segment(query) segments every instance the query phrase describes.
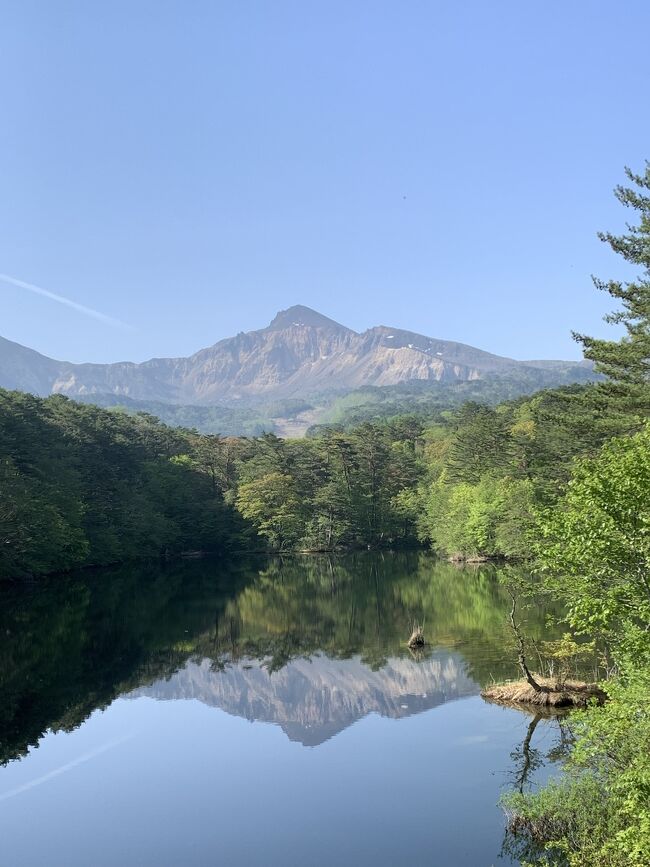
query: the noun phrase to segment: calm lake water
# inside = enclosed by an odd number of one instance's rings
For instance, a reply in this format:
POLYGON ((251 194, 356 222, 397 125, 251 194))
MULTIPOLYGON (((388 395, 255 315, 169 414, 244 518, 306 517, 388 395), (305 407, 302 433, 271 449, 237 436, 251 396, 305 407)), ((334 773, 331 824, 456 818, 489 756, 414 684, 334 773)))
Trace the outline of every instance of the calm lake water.
MULTIPOLYGON (((51 867, 261 865, 434 865, 441 867, 485 867, 517 863, 504 850, 504 820, 496 801, 508 787, 538 784, 554 771, 563 732, 558 722, 487 704, 478 694, 485 682, 515 674, 506 618, 508 602, 492 566, 465 570, 423 554, 367 554, 339 558, 307 557, 229 565, 209 559, 158 566, 135 566, 49 581, 32 588, 0 587, 0 867, 51 867), (423 624, 429 647, 416 657, 404 646, 414 621, 423 624)), ((526 612, 526 632, 542 636, 545 611, 526 612)))

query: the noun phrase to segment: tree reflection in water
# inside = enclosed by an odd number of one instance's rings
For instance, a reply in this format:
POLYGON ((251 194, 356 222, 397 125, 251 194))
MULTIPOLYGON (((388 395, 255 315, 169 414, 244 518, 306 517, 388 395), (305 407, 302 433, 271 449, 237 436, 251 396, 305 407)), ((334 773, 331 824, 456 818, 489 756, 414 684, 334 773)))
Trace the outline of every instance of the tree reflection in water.
MULTIPOLYGON (((508 789, 513 789, 523 794, 525 790, 532 788, 531 780, 535 771, 544 766, 555 765, 560 768, 562 763, 569 755, 574 739, 570 723, 570 711, 542 712, 538 709, 527 711, 519 706, 518 710, 523 713, 530 713, 531 718, 521 745, 511 752, 512 767, 508 781, 508 789), (544 734, 546 743, 551 735, 551 746, 543 750, 540 746, 533 746, 533 741, 540 722, 544 724, 544 734)), ((544 850, 533 842, 528 835, 518 833, 516 829, 507 824, 505 829, 501 855, 521 863, 536 862, 544 856, 544 850)), ((564 862, 561 853, 553 853, 556 860, 552 862, 561 866, 564 862)))
MULTIPOLYGON (((226 564, 214 559, 163 564, 135 565, 55 578, 32 587, 1 587, 0 592, 0 763, 21 756, 49 730, 74 730, 94 709, 106 707, 118 696, 168 679, 188 664, 207 665, 215 672, 257 664, 268 673, 281 672, 290 662, 306 658, 359 661, 359 671, 378 672, 394 661, 417 667, 430 661, 439 668, 451 657, 477 689, 492 677, 501 678, 514 674, 506 618, 507 602, 494 567, 463 569, 420 552, 394 554, 365 552, 338 558, 325 556, 297 557, 226 564), (406 643, 413 621, 426 624, 427 647, 420 661, 411 659, 406 643)), ((545 611, 531 608, 526 628, 532 637, 543 635, 545 611)))

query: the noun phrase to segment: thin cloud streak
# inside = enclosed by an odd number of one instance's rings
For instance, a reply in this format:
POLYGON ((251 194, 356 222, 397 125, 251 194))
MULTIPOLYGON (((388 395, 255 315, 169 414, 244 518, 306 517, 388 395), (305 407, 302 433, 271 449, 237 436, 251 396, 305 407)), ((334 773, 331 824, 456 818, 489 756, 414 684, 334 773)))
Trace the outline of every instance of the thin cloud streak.
POLYGON ((4 793, 0 794, 0 801, 4 801, 24 792, 39 786, 44 783, 60 775, 73 768, 94 758, 134 737, 133 732, 121 738, 110 742, 82 755, 75 759, 29 782, 15 788, 4 793))
POLYGON ((0 281, 2 281, 55 301, 93 318, 115 327, 128 330, 132 330, 132 326, 119 320, 60 295, 38 286, 26 282, 13 277, 9 275, 0 273, 0 281))

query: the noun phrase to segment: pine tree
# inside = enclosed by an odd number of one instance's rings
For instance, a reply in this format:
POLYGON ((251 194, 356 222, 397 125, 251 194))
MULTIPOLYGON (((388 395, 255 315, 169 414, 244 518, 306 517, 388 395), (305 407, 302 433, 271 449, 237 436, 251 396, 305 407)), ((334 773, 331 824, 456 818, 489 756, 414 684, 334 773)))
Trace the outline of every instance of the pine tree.
POLYGON ((620 309, 604 318, 606 322, 624 324, 627 333, 618 341, 599 339, 576 333, 573 337, 582 344, 586 357, 596 362, 596 369, 610 378, 601 388, 619 403, 620 408, 637 415, 647 416, 650 411, 650 162, 646 162, 645 174, 639 176, 626 167, 626 174, 634 187, 617 186, 615 196, 626 207, 633 208, 641 216, 638 225, 628 225, 628 233, 618 236, 608 232, 599 233, 599 238, 630 263, 643 269, 640 276, 632 282, 593 280, 597 288, 607 292, 621 304, 620 309))

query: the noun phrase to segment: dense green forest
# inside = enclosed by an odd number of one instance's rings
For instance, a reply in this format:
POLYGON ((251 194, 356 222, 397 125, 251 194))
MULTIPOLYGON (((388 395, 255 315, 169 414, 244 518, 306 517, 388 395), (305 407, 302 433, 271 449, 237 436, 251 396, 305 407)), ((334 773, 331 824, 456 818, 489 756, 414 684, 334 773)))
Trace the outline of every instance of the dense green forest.
POLYGON ((605 416, 599 409, 603 396, 600 386, 571 386, 493 407, 469 402, 428 427, 417 416, 398 416, 378 423, 364 423, 348 431, 324 428, 314 437, 287 441, 270 434, 249 438, 234 438, 169 428, 147 414, 130 415, 75 402, 61 396, 40 399, 22 393, 0 391, 0 442, 3 497, 0 506, 0 577, 47 573, 84 565, 103 565, 137 557, 160 556, 194 549, 213 550, 244 546, 274 550, 315 550, 427 544, 443 555, 459 558, 522 557, 530 555, 530 536, 539 508, 555 503, 570 478, 573 457, 594 453, 611 435, 634 429, 639 420, 623 412, 605 416))
POLYGON ((224 405, 204 406, 165 403, 160 401, 134 399, 123 395, 103 394, 94 394, 78 398, 83 402, 114 409, 133 415, 145 413, 154 416, 169 426, 198 430, 207 434, 216 433, 226 436, 259 436, 266 432, 275 432, 277 418, 293 419, 300 413, 313 408, 312 404, 304 400, 292 399, 269 401, 259 401, 257 405, 249 406, 224 405))
POLYGON ((147 416, 133 417, 76 403, 58 395, 44 400, 23 393, 0 391, 0 578, 45 573, 89 565, 104 565, 136 557, 159 556, 198 548, 220 552, 238 543, 243 524, 236 513, 225 504, 209 478, 188 462, 186 437, 147 416))

